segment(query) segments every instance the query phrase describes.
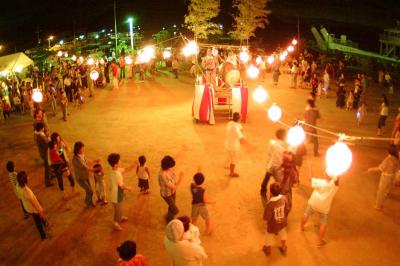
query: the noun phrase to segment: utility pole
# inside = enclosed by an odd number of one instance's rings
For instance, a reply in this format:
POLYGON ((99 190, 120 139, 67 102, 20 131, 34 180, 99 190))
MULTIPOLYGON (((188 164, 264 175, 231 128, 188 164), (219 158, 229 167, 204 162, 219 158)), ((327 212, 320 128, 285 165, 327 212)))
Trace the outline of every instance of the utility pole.
POLYGON ((297 40, 299 44, 298 45, 299 49, 298 47, 298 51, 300 51, 301 44, 300 41, 300 19, 298 15, 297 17, 297 40))
POLYGON ((114 30, 115 34, 115 56, 117 56, 117 52, 118 40, 117 23, 116 14, 116 0, 114 0, 114 22, 115 26, 114 24, 115 28, 114 30))
POLYGON ((41 43, 40 34, 41 30, 38 28, 37 28, 36 32, 35 32, 37 36, 37 41, 39 45, 41 43))

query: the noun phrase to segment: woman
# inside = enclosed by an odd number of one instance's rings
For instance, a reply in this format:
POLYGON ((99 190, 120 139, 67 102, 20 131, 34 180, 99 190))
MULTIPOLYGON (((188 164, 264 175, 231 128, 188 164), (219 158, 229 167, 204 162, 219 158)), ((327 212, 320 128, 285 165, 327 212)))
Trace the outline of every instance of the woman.
POLYGON ((92 199, 93 193, 90 182, 89 177, 89 173, 94 171, 93 167, 88 166, 99 162, 99 160, 92 161, 85 157, 85 145, 81 142, 76 142, 74 146, 74 155, 72 161, 76 178, 77 183, 85 190, 85 199, 84 201, 87 207, 95 207, 92 199))
POLYGON ((378 122, 378 127, 377 136, 382 136, 383 132, 383 129, 385 125, 386 120, 388 115, 389 109, 389 103, 387 98, 385 94, 383 94, 381 100, 382 98, 382 101, 380 109, 380 114, 378 122))
POLYGON ((187 240, 183 240, 184 230, 184 224, 179 220, 175 219, 168 223, 166 230, 166 234, 164 238, 164 245, 175 266, 202 266, 204 261, 208 257, 203 247, 197 243, 193 243, 187 240))
POLYGON ((67 177, 72 188, 73 192, 75 192, 75 183, 72 175, 70 171, 69 172, 68 164, 63 153, 63 148, 57 144, 57 142, 52 140, 48 144, 49 151, 48 152, 49 156, 49 160, 51 164, 52 168, 57 179, 58 185, 60 190, 63 194, 63 199, 65 200, 66 199, 66 195, 64 191, 63 178, 63 177, 67 177))
POLYGON ((42 207, 34 194, 31 190, 27 185, 27 175, 25 171, 22 171, 17 174, 17 181, 16 190, 17 194, 22 202, 24 208, 33 218, 36 226, 39 232, 41 239, 46 239, 46 234, 44 228, 46 225, 46 219, 45 214, 42 207))
POLYGON ((370 168, 369 167, 368 172, 381 172, 381 176, 380 179, 377 193, 375 209, 381 211, 383 203, 384 198, 389 195, 390 190, 396 175, 399 170, 400 166, 399 161, 399 153, 395 146, 391 146, 388 150, 388 154, 387 156, 378 167, 370 168))

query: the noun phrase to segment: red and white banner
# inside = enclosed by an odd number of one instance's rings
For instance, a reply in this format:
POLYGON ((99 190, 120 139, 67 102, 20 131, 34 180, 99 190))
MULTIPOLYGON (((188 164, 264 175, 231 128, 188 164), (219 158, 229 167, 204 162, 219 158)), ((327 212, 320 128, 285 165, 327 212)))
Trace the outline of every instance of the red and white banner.
POLYGON ((197 84, 195 87, 195 91, 193 103, 192 108, 192 114, 193 118, 202 122, 207 122, 211 124, 215 124, 214 111, 214 93, 210 85, 197 84))
POLYGON ((247 119, 248 103, 248 88, 246 87, 233 87, 232 90, 232 113, 238 112, 241 116, 241 120, 244 124, 245 123, 247 119))

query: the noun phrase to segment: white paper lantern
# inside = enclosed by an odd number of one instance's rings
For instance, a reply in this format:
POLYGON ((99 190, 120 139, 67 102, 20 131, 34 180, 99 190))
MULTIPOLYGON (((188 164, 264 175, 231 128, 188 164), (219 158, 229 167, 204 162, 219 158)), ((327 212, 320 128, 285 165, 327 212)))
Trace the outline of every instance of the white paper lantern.
POLYGON ((78 60, 77 59, 76 55, 72 55, 71 59, 74 61, 78 60))
POLYGON ((274 122, 275 122, 279 121, 282 115, 282 111, 280 107, 276 104, 273 104, 268 110, 268 117, 274 122))
POLYGON ((254 65, 250 65, 247 69, 246 74, 247 72, 248 77, 252 79, 256 79, 259 76, 260 70, 256 67, 254 65))
POLYGON ((239 59, 244 63, 246 63, 250 60, 250 56, 248 52, 246 51, 248 50, 242 50, 239 55, 239 59))
POLYGON ((296 126, 290 128, 287 134, 287 142, 290 146, 295 147, 296 147, 305 141, 305 135, 306 137, 304 130, 301 126, 296 125, 296 126))
POLYGON ((57 52, 57 56, 60 57, 64 54, 63 53, 61 50, 57 52))
POLYGON ((268 64, 272 64, 275 60, 275 58, 272 54, 271 56, 269 56, 267 60, 268 64))
POLYGON ((268 94, 266 90, 261 86, 259 86, 255 91, 254 89, 253 96, 253 100, 258 103, 262 103, 266 101, 268 97, 268 94))
POLYGON ((280 61, 285 61, 286 57, 284 54, 281 54, 279 57, 280 61))
POLYGON ((194 41, 189 41, 186 46, 183 48, 183 52, 184 56, 188 57, 189 56, 197 54, 199 52, 199 48, 196 42, 194 41))
POLYGON ((170 58, 172 55, 171 51, 167 50, 166 50, 164 51, 163 52, 163 59, 165 59, 165 60, 170 58))
POLYGON ((298 43, 299 42, 295 39, 292 40, 292 45, 297 45, 298 43))
POLYGON ((34 89, 32 95, 32 100, 37 103, 41 103, 43 100, 43 95, 40 89, 34 89))
POLYGON ((344 143, 340 141, 329 147, 326 153, 326 171, 328 175, 332 177, 334 176, 336 177, 341 175, 347 171, 350 167, 352 163, 352 153, 348 146, 344 143))
POLYGON ((92 58, 88 58, 87 60, 87 64, 90 65, 94 65, 94 59, 92 58))
POLYGON ((288 52, 293 52, 294 50, 294 48, 291 44, 287 49, 288 52))
POLYGON ((259 55, 256 59, 256 64, 259 65, 264 61, 262 59, 259 55))
POLYGON ((99 72, 96 70, 92 70, 90 73, 90 78, 94 81, 96 81, 99 77, 99 72))

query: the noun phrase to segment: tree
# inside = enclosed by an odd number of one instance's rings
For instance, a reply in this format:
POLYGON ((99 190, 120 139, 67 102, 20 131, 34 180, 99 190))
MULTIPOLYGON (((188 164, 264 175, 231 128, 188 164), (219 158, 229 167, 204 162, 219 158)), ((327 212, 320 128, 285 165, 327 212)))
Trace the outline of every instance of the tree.
POLYGON ((190 0, 188 7, 188 13, 185 17, 185 26, 194 33, 195 38, 206 39, 208 35, 220 33, 220 29, 218 25, 211 20, 216 17, 217 17, 220 11, 220 0, 190 0))
POLYGON ((242 43, 244 41, 248 41, 250 38, 255 36, 255 30, 258 28, 265 28, 266 24, 268 24, 267 15, 271 13, 271 11, 267 9, 267 3, 271 0, 233 0, 233 7, 236 11, 233 18, 234 18, 233 29, 230 33, 232 37, 238 40, 242 43))

